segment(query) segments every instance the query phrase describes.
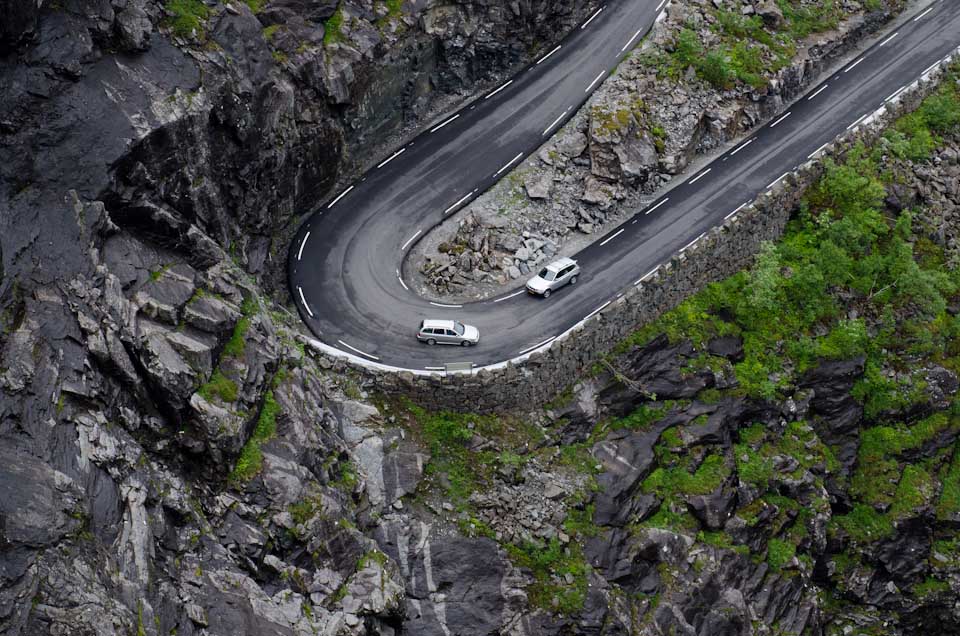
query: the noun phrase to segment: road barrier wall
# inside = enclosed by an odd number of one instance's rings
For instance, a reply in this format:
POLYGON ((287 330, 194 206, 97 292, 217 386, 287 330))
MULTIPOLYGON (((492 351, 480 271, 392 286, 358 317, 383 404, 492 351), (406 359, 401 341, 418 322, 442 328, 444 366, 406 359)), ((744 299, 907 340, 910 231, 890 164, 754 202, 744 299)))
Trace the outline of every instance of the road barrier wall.
POLYGON ((860 140, 871 145, 895 119, 911 111, 939 86, 951 58, 946 60, 822 150, 821 154, 805 163, 743 209, 706 233, 694 244, 674 256, 641 283, 628 289, 604 308, 541 349, 508 362, 463 373, 448 374, 404 371, 373 364, 310 340, 324 367, 359 380, 364 387, 390 395, 404 395, 427 409, 487 413, 534 407, 547 403, 577 379, 601 357, 636 330, 654 320, 708 285, 750 266, 764 242, 779 240, 805 192, 823 173, 822 157, 829 155, 840 158, 860 140))

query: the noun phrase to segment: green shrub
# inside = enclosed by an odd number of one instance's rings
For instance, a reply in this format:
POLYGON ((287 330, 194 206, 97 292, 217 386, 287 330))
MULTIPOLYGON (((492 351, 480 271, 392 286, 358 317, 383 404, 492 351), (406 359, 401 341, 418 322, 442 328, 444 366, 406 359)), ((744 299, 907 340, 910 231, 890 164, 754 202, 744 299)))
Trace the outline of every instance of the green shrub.
POLYGON ((833 521, 847 532, 853 540, 865 543, 876 541, 886 538, 892 535, 894 531, 893 523, 886 517, 869 506, 857 503, 849 514, 834 517, 833 521))
POLYGON ((796 553, 796 546, 792 543, 776 538, 772 538, 769 542, 767 548, 767 562, 774 571, 778 571, 791 562, 796 553))

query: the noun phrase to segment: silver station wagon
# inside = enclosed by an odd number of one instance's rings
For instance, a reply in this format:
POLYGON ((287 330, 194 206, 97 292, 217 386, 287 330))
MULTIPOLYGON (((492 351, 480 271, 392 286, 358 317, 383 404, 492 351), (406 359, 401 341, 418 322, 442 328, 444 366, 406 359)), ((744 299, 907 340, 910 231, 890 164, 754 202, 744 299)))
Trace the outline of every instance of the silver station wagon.
POLYGON ((526 288, 529 293, 547 298, 556 290, 568 284, 576 284, 580 272, 580 268, 576 261, 569 258, 561 258, 545 266, 538 274, 527 282, 526 288))
POLYGON ((417 335, 417 339, 430 345, 443 344, 466 346, 476 345, 479 341, 479 332, 476 327, 450 320, 422 320, 417 335))

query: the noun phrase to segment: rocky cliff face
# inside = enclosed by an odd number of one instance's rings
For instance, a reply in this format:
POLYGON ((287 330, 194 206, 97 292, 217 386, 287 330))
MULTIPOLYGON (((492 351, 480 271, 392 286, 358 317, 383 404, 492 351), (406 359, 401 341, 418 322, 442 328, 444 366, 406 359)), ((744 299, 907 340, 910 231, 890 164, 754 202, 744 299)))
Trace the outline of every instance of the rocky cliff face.
MULTIPOLYGON (((270 300, 269 263, 299 200, 310 200, 444 91, 455 94, 524 58, 545 35, 570 23, 585 7, 576 3, 405 4, 280 1, 212 6, 170 3, 180 14, 140 0, 5 5, 0 64, 0 591, 0 633, 15 635, 469 635, 830 633, 833 625, 877 633, 956 632, 956 461, 950 453, 957 427, 942 421, 957 393, 953 348, 880 370, 881 376, 906 387, 907 368, 922 369, 924 385, 910 405, 867 414, 856 385, 878 371, 856 356, 818 365, 780 384, 791 392, 767 399, 742 395, 735 370, 749 348, 740 339, 642 338, 547 410, 501 417, 428 413, 406 402, 378 402, 348 374, 332 374, 302 346, 296 319, 270 300), (855 522, 865 497, 844 480, 862 479, 863 428, 889 424, 891 418, 907 421, 918 433, 884 448, 873 526, 855 522), (920 496, 894 509, 887 497, 912 479, 920 496), (937 481, 917 482, 908 465, 915 462, 937 481)), ((887 212, 919 207, 924 229, 914 237, 932 264, 956 255, 957 139, 949 138, 926 162, 897 158, 899 180, 885 192, 887 212)), ((596 156, 608 170, 641 160, 641 148, 596 156)))

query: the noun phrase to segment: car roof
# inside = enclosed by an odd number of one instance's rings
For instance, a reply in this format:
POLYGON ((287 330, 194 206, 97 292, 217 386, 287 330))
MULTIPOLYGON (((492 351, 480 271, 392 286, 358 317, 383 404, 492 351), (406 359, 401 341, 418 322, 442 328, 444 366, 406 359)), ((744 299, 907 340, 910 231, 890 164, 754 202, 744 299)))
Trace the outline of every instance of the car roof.
POLYGON ((567 257, 563 257, 552 262, 546 266, 546 269, 557 271, 571 265, 575 265, 577 263, 572 259, 567 257))
POLYGON ((451 320, 434 320, 428 319, 423 321, 422 328, 431 328, 454 329, 455 322, 451 320))

